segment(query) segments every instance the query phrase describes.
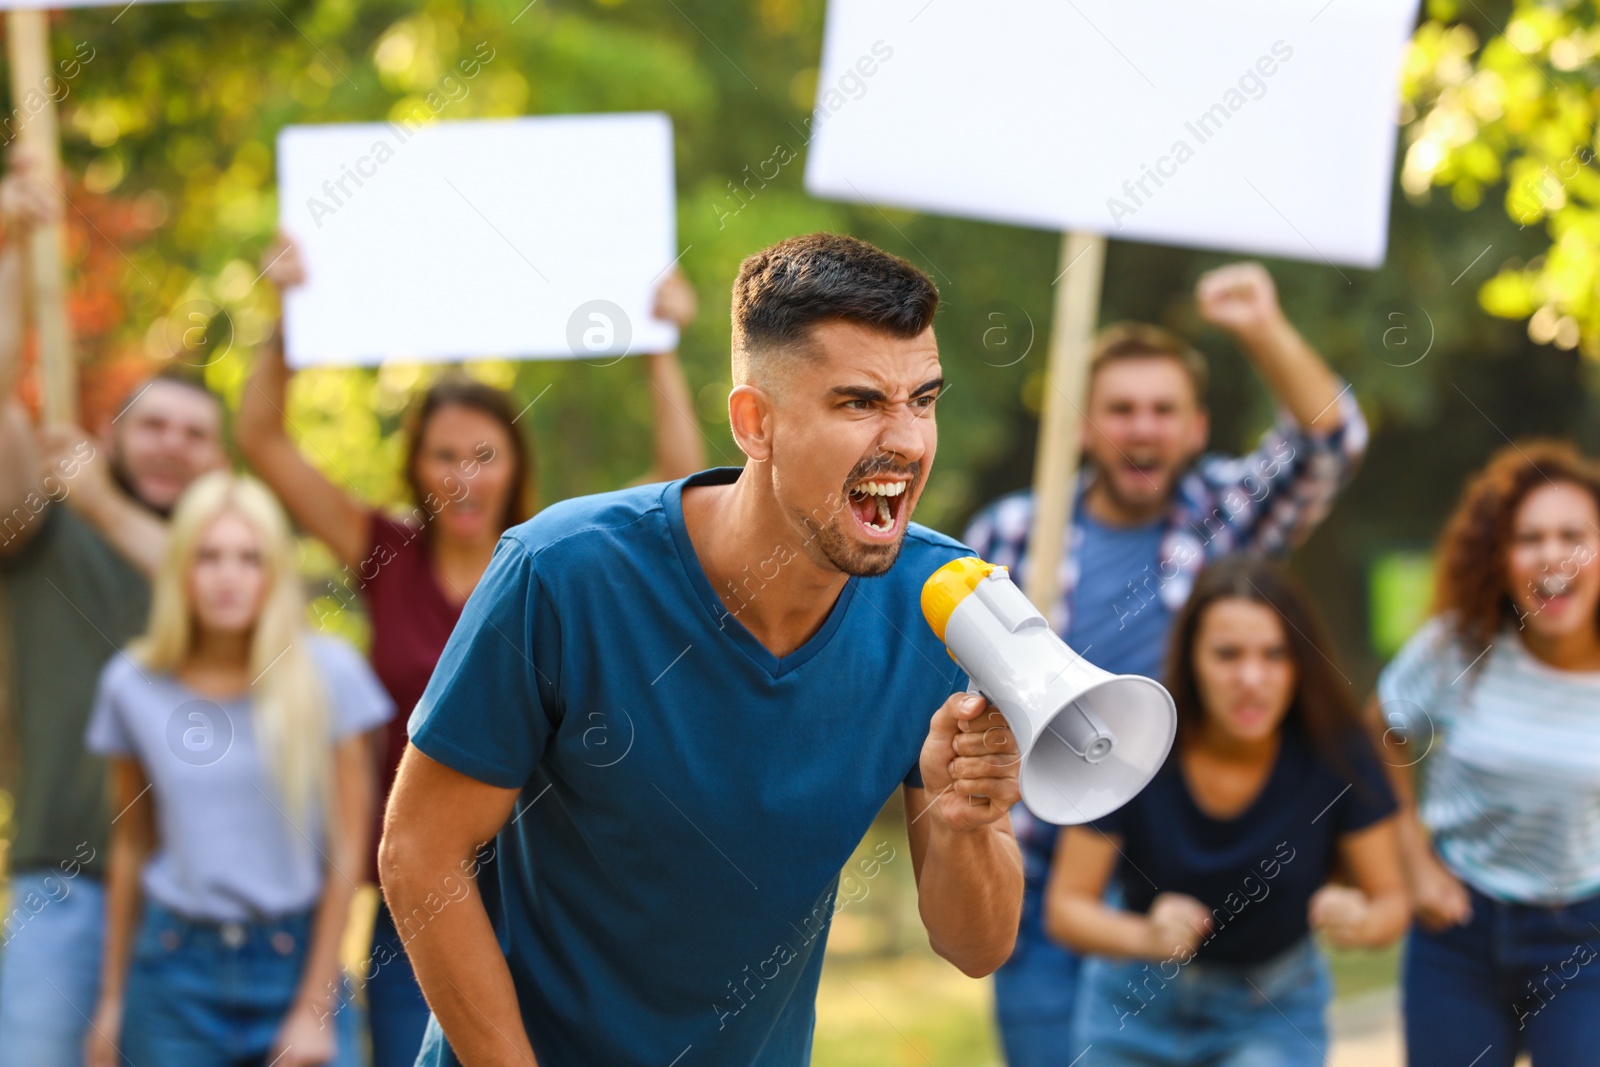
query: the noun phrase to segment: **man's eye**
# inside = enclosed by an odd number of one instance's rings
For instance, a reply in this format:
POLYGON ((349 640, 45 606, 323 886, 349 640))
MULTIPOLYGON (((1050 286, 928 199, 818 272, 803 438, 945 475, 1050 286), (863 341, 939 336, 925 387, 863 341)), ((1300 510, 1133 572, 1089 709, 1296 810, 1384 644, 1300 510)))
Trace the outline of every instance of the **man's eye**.
POLYGON ((912 401, 913 405, 921 409, 925 410, 932 407, 938 398, 938 394, 927 394, 929 395, 919 396, 912 401))

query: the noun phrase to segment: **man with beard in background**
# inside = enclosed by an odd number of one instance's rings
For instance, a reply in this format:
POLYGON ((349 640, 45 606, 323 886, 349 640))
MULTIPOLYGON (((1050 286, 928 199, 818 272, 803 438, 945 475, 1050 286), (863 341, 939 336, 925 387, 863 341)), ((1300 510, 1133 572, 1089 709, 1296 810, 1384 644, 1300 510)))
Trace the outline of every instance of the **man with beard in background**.
MULTIPOLYGON (((1206 359, 1181 337, 1155 326, 1127 322, 1109 327, 1096 337, 1091 357, 1082 446, 1085 463, 1078 479, 1072 524, 1064 540, 1059 597, 1048 617, 1067 644, 1103 670, 1161 678, 1168 626, 1207 561, 1231 552, 1285 554, 1309 536, 1358 465, 1368 434, 1354 397, 1283 315, 1271 277, 1259 263, 1240 263, 1213 270, 1198 280, 1196 299, 1201 317, 1229 332, 1280 405, 1279 419, 1248 456, 1203 455, 1208 436, 1206 359)), ((1018 803, 1011 815, 1027 868, 1024 913, 1014 954, 996 974, 996 1013, 1009 1067, 1053 1066, 1069 1043, 1079 957, 1046 939, 1041 922, 1041 900, 1058 834, 1018 803)), ((1015 581, 1025 583, 1034 504, 1030 491, 996 500, 975 517, 964 538, 984 560, 1010 567, 1015 581)))
POLYGON ((164 517, 196 476, 224 465, 222 405, 203 386, 178 374, 161 374, 135 385, 105 434, 92 439, 72 426, 34 429, 13 390, 20 371, 23 331, 23 250, 26 230, 51 216, 53 197, 36 160, 19 148, 0 187, 0 212, 6 220, 6 242, 0 250, 0 602, 0 663, 10 663, 0 696, 0 753, 15 772, 13 832, 7 855, 11 898, 0 929, 0 1067, 79 1067, 83 1061, 83 1038, 99 997, 108 826, 104 761, 86 751, 84 736, 100 669, 148 620, 150 574, 166 546, 164 517))
POLYGON ((902 787, 921 916, 934 949, 972 977, 990 973, 1010 953, 1021 909, 1022 867, 1005 813, 1017 796, 1017 746, 1001 715, 975 696, 918 609, 923 582, 965 548, 909 521, 935 459, 935 402, 944 383, 932 323, 939 295, 923 272, 854 238, 820 234, 788 240, 746 259, 735 282, 731 430, 748 463, 678 481, 561 502, 505 534, 410 721, 410 743, 388 806, 379 867, 384 890, 434 1014, 419 1064, 639 1067, 750 1064, 796 1067, 809 1062, 817 986, 841 869, 892 792, 902 787), (477 850, 493 838, 493 863, 481 867, 477 850))

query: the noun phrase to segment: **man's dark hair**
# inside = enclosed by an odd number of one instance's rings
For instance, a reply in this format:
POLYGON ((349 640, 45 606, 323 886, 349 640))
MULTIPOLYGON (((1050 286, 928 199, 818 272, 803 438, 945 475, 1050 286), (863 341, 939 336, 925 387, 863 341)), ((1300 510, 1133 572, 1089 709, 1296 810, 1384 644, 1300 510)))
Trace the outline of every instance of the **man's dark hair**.
POLYGON ((755 364, 774 354, 803 351, 813 325, 838 319, 906 339, 915 337, 931 325, 940 298, 932 281, 915 266, 856 238, 827 232, 786 239, 743 260, 732 291, 733 373, 736 384, 753 382, 757 372, 755 364))

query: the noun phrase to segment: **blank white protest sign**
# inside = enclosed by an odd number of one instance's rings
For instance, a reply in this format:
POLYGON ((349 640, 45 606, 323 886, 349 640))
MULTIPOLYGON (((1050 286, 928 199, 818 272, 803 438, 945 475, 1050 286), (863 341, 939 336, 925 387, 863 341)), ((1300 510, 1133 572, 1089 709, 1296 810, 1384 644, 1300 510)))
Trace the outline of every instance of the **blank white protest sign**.
POLYGON ((153 0, 0 0, 0 11, 11 10, 48 10, 89 7, 110 7, 122 9, 130 7, 135 3, 149 3, 153 0))
POLYGON ((805 185, 815 195, 1058 230, 1088 231, 1114 237, 1376 267, 1385 255, 1402 51, 1416 19, 1417 0, 980 0, 829 0, 805 185))
POLYGON ((412 127, 388 123, 287 127, 279 134, 278 156, 281 227, 298 243, 309 280, 284 296, 286 351, 290 365, 369 364, 391 358, 432 361, 491 356, 565 358, 667 351, 677 346, 677 328, 651 316, 655 290, 677 258, 671 123, 662 113, 632 113, 445 122, 412 127))

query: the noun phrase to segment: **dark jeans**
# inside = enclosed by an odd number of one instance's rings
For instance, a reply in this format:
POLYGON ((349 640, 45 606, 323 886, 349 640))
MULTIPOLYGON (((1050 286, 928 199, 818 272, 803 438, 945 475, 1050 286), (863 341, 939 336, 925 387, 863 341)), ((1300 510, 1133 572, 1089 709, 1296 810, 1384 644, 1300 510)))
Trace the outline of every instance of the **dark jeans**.
MULTIPOLYGON (((185 918, 147 898, 128 977, 121 1048, 124 1062, 143 1067, 263 1067, 303 975, 311 928, 311 911, 269 920, 222 924, 185 918)), ((338 1010, 326 1022, 335 1027, 336 1055, 331 1067, 355 1067, 361 1058, 354 1011, 338 1010)))
POLYGON ((1081 963, 1080 956, 1050 940, 1043 931, 1040 913, 1042 905, 1041 894, 1031 886, 1025 895, 1022 919, 1013 955, 993 976, 997 1027, 1008 1067, 1059 1067, 1073 1057, 1068 1052, 1073 1036, 1073 1017, 1081 963))
POLYGON ((1156 961, 1091 958, 1085 965, 1080 982, 1074 1042, 1056 1063, 1062 1067, 1082 1053, 1080 1067, 1324 1067, 1328 1050, 1326 1009, 1333 995, 1327 962, 1308 935, 1273 958, 1253 964, 1208 964, 1199 959, 1183 966, 1175 959, 1156 961))
POLYGON ((411 1067, 416 1061, 430 1013, 387 905, 380 899, 374 921, 370 964, 366 987, 373 1067, 411 1067))
POLYGON ((1559 907, 1504 903, 1469 888, 1473 913, 1468 923, 1433 934, 1414 926, 1408 942, 1402 977, 1406 1039, 1409 1067, 1511 1067, 1520 1051, 1531 1052, 1533 1067, 1591 1067, 1600 1055, 1600 894, 1559 907))

